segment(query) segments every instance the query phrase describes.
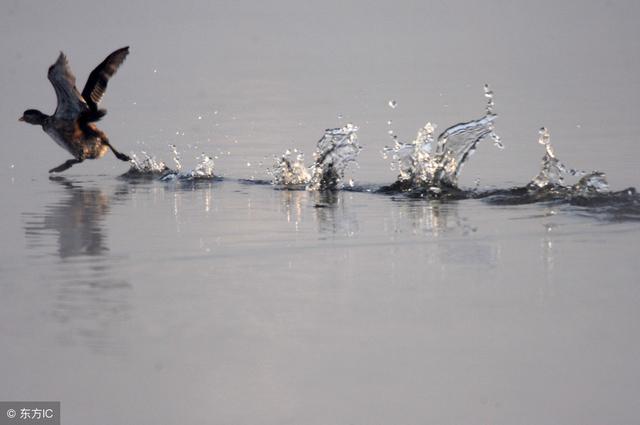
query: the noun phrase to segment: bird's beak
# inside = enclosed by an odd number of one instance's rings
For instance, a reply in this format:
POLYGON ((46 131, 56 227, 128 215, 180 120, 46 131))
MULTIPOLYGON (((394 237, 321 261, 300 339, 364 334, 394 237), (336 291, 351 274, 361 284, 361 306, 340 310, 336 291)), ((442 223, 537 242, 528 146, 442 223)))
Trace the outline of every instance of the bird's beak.
POLYGON ((25 121, 24 118, 25 117, 21 117, 17 120, 20 121, 25 121))

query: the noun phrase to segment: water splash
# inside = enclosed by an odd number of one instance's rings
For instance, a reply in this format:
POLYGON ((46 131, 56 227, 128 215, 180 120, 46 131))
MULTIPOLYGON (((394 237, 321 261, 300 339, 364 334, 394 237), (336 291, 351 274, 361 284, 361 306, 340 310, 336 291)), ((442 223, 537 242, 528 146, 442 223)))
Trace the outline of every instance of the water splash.
POLYGON ((163 181, 184 180, 215 179, 213 158, 205 154, 201 154, 196 158, 198 162, 192 170, 182 171, 182 156, 175 145, 168 145, 172 153, 176 169, 169 168, 164 162, 159 160, 143 151, 141 159, 135 154, 132 155, 131 166, 129 170, 120 177, 128 179, 145 178, 158 178, 163 181))
POLYGON ((181 154, 180 153, 177 149, 176 145, 170 143, 169 147, 172 151, 173 155, 173 160, 176 166, 176 171, 180 172, 182 168, 181 158, 181 154))
POLYGON ((199 161, 196 166, 193 170, 189 172, 189 177, 195 179, 208 179, 214 177, 214 163, 213 159, 209 156, 205 154, 202 154, 198 157, 199 161))
POLYGON ((573 176, 587 174, 581 171, 573 169, 568 169, 556 156, 550 141, 550 133, 546 127, 542 127, 539 131, 539 136, 538 143, 545 146, 545 154, 542 159, 541 169, 538 175, 534 177, 530 184, 532 187, 540 188, 558 186, 563 186, 565 177, 568 174, 573 176))
POLYGON ((495 105, 493 98, 494 97, 494 93, 490 88, 488 84, 484 84, 484 95, 487 100, 487 104, 486 109, 487 109, 487 113, 493 113, 493 108, 495 105))
POLYGON ((304 154, 301 153, 294 149, 293 151, 288 150, 280 157, 275 157, 273 167, 267 171, 272 177, 272 184, 276 185, 295 186, 305 186, 311 181, 311 175, 304 163, 304 154))
POLYGON ((569 195, 574 196, 589 196, 608 192, 609 188, 605 173, 596 170, 589 173, 584 171, 566 167, 556 156, 550 141, 550 134, 547 128, 543 127, 539 130, 539 137, 538 142, 545 146, 545 154, 542 159, 540 172, 532 180, 528 186, 530 190, 547 191, 565 192, 569 195), (571 186, 565 185, 565 176, 581 176, 579 181, 571 186))
POLYGON ((174 171, 164 174, 161 179, 162 181, 183 180, 208 180, 216 178, 214 171, 214 162, 212 158, 206 154, 202 154, 197 157, 198 162, 194 169, 187 171, 174 171))
POLYGON ((538 143, 544 145, 545 153, 542 158, 540 171, 526 186, 503 190, 495 190, 477 194, 477 197, 486 197, 488 201, 497 204, 525 204, 539 202, 556 202, 587 206, 594 206, 604 203, 610 203, 622 208, 631 208, 637 212, 638 201, 635 190, 630 188, 617 192, 610 192, 605 173, 596 170, 589 173, 580 170, 569 168, 558 159, 552 146, 550 134, 548 128, 542 127, 539 131, 538 143), (581 178, 574 184, 567 184, 566 179, 571 176, 581 178))
POLYGON ((588 174, 583 177, 572 187, 575 195, 580 196, 590 196, 595 194, 608 192, 609 186, 605 173, 597 171, 588 174))
POLYGON ((395 142, 394 146, 384 148, 383 157, 392 157, 392 168, 399 172, 397 180, 390 188, 403 191, 426 189, 431 192, 438 193, 444 188, 457 188, 457 180, 462 166, 474 152, 478 144, 483 138, 490 136, 496 147, 503 148, 500 138, 495 132, 493 122, 497 116, 493 111, 494 103, 492 91, 485 85, 485 97, 488 98, 485 116, 479 119, 455 125, 447 129, 438 136, 437 142, 434 138, 435 125, 428 123, 418 131, 416 138, 412 141, 407 143, 395 142))
MULTIPOLYGON (((488 84, 484 84, 484 95, 487 100, 486 111, 486 115, 494 115, 493 109, 495 105, 494 98, 494 92, 490 88, 488 84)), ((494 130, 493 123, 490 123, 490 136, 493 142, 494 146, 500 149, 504 149, 504 146, 501 140, 500 136, 497 135, 494 130)))
MULTIPOLYGON (((316 150, 313 155, 315 160, 311 168, 304 165, 304 155, 296 150, 292 151, 288 150, 280 157, 276 157, 272 168, 267 171, 272 177, 272 184, 293 187, 303 186, 310 191, 339 189, 344 187, 344 176, 347 166, 356 161, 361 148, 357 141, 357 135, 358 127, 350 123, 341 128, 326 129, 323 137, 318 141, 316 150)), ((353 182, 349 180, 348 184, 352 186, 353 182)))
POLYGON ((431 161, 431 156, 432 146, 434 141, 433 134, 435 127, 429 122, 424 127, 419 130, 415 140, 409 143, 401 143, 396 140, 393 147, 385 147, 383 151, 386 157, 391 156, 393 160, 392 169, 399 171, 398 181, 405 182, 410 182, 414 185, 418 185, 429 182, 434 171, 435 161, 431 161))
POLYGON ((159 176, 171 171, 163 161, 159 161, 153 156, 151 156, 144 151, 141 152, 142 157, 140 158, 135 154, 131 154, 131 167, 123 176, 123 177, 151 178, 159 176))
POLYGON ((307 190, 318 190, 339 189, 345 186, 343 182, 345 171, 348 165, 353 162, 357 163, 357 158, 362 148, 357 141, 357 135, 358 127, 348 122, 344 127, 340 128, 327 129, 322 137, 318 142, 316 152, 314 152, 315 161, 310 170, 312 176, 310 181, 307 186, 307 190))

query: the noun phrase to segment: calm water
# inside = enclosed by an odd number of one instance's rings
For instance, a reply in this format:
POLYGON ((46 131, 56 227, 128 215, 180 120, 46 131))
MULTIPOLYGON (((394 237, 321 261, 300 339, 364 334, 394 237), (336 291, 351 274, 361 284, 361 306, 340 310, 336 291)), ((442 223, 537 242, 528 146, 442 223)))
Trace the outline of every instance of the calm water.
POLYGON ((361 185, 393 183, 396 174, 379 152, 390 143, 388 120, 402 140, 410 140, 428 120, 443 128, 484 115, 483 83, 489 82, 495 93, 496 128, 506 147, 500 151, 485 140, 462 172, 461 185, 504 188, 525 184, 537 173, 544 150, 537 142, 539 126, 549 127, 556 155, 573 168, 606 171, 612 190, 639 185, 640 76, 640 6, 633 2, 502 3, 418 2, 378 5, 361 2, 298 3, 196 2, 185 7, 73 2, 64 4, 5 1, 0 14, 1 81, 0 206, 0 356, 0 400, 61 400, 64 424, 175 424, 179 423, 266 424, 631 424, 637 422, 640 387, 640 285, 640 224, 578 207, 545 203, 502 207, 479 200, 440 202, 358 192, 324 193, 282 190, 239 180, 268 178, 264 170, 287 149, 298 148, 310 156, 325 128, 356 123, 362 152, 350 175, 361 185), (102 103, 110 112, 101 125, 121 152, 150 153, 172 165, 171 143, 179 148, 185 168, 193 168, 202 152, 212 156, 222 181, 194 182, 129 181, 117 178, 129 168, 111 156, 81 164, 54 180, 45 172, 68 158, 40 129, 15 122, 26 107, 52 112, 56 99, 45 72, 63 48, 82 85, 91 68, 115 48, 130 43, 133 52, 113 79, 102 103))

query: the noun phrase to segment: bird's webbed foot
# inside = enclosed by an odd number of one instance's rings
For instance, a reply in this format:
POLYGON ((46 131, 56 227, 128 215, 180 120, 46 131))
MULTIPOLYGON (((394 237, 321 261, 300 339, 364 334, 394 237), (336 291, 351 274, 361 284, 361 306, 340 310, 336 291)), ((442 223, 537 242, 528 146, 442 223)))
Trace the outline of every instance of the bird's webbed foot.
POLYGON ((71 159, 56 167, 49 170, 49 173, 58 173, 66 170, 70 168, 75 164, 80 163, 84 160, 80 159, 71 159))
POLYGON ((131 158, 127 155, 120 152, 114 150, 114 153, 117 158, 122 161, 131 161, 131 158))

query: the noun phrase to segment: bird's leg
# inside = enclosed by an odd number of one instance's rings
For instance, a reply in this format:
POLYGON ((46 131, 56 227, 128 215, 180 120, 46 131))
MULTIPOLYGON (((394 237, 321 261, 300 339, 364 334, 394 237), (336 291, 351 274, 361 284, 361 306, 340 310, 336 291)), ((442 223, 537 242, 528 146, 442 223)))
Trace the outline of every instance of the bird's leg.
POLYGON ((131 161, 130 157, 118 151, 107 141, 103 140, 103 143, 108 146, 117 158, 122 161, 131 161))
POLYGON ((66 170, 73 166, 74 164, 78 164, 84 161, 81 159, 70 159, 65 162, 59 166, 49 170, 49 173, 58 173, 66 170))

